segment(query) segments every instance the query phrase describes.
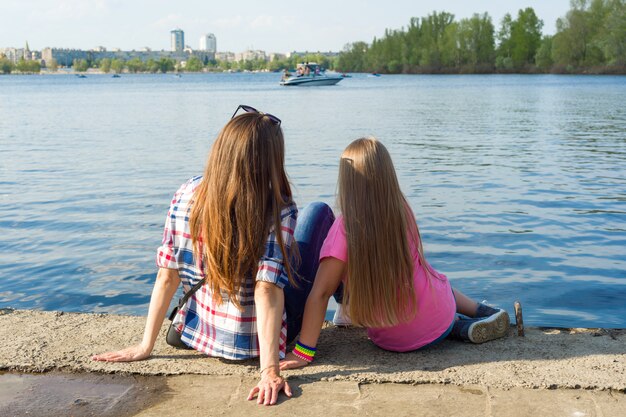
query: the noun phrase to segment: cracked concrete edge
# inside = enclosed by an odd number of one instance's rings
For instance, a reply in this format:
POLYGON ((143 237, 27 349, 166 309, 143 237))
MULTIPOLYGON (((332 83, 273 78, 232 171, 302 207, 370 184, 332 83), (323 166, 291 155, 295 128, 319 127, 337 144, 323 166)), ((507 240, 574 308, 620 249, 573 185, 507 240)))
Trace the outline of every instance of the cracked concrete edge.
MULTIPOLYGON (((357 328, 337 328, 327 324, 322 332, 318 346, 320 355, 314 364, 299 370, 285 371, 286 375, 313 381, 352 381, 364 384, 376 383, 478 385, 504 389, 517 387, 534 388, 577 388, 626 392, 626 331, 618 329, 565 329, 527 328, 525 338, 516 337, 512 328, 509 337, 480 345, 446 341, 432 349, 406 353, 387 352, 376 347, 368 340, 364 330, 357 328)), ((90 361, 91 354, 122 348, 140 341, 146 317, 99 314, 51 312, 1 309, 0 317, 0 369, 32 373, 53 371, 114 373, 146 375, 203 375, 257 377, 258 360, 236 362, 207 357, 197 352, 176 350, 164 344, 165 322, 151 358, 145 361, 129 363, 104 363, 90 361)))

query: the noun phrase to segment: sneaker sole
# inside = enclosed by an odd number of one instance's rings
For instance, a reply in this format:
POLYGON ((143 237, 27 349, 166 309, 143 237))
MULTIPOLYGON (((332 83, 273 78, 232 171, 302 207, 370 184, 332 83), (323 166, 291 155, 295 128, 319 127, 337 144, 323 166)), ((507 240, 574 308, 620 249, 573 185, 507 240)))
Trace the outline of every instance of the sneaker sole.
POLYGON ((482 343, 503 337, 507 335, 510 327, 510 321, 508 313, 502 309, 501 311, 485 319, 471 325, 468 331, 468 336, 471 342, 478 344, 482 343))
POLYGON ((348 327, 352 325, 352 323, 350 319, 346 317, 342 314, 338 314, 339 310, 336 310, 334 314, 332 322, 334 326, 341 327, 348 327))

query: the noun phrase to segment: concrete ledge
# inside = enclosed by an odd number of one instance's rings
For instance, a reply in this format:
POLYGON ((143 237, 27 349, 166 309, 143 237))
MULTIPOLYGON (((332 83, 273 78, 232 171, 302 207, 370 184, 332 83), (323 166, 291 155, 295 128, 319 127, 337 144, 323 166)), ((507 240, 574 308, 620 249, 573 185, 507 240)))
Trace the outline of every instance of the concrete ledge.
MULTIPOLYGON (((508 338, 479 345, 448 341, 428 350, 401 354, 383 351, 369 342, 363 329, 327 327, 322 332, 318 347, 319 353, 315 363, 301 370, 285 372, 288 377, 301 381, 340 381, 361 383, 450 384, 461 386, 479 386, 502 390, 517 388, 577 388, 626 392, 626 331, 595 329, 527 329, 525 338, 516 337, 512 328, 508 338)), ((164 343, 165 325, 150 360, 130 363, 104 363, 90 361, 91 354, 122 348, 141 341, 145 317, 111 315, 29 311, 5 309, 0 311, 0 370, 36 373, 56 370, 74 372, 96 372, 147 375, 174 375, 187 374, 232 376, 252 381, 257 377, 258 361, 236 362, 210 358, 193 351, 180 351, 169 347, 164 343)))

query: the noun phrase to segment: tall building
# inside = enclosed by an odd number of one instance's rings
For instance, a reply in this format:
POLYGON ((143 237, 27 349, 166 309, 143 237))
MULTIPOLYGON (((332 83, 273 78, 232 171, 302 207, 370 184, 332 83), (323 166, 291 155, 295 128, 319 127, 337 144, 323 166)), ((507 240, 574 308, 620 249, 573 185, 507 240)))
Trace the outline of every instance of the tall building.
POLYGON ((183 51, 185 46, 184 39, 184 31, 178 28, 171 31, 171 51, 176 52, 181 52, 183 51))
POLYGON ((23 58, 26 60, 32 60, 31 53, 28 42, 26 40, 25 48, 23 54, 23 58))
POLYGON ((217 51, 216 46, 216 38, 214 34, 210 33, 204 35, 200 38, 199 49, 199 50, 214 53, 218 52, 217 51))

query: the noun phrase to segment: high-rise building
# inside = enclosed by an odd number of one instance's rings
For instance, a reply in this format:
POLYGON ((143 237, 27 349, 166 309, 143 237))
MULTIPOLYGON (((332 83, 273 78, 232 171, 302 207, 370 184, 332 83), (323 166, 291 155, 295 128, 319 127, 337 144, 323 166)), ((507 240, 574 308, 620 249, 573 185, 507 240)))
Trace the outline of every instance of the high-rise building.
POLYGON ((210 33, 204 35, 200 38, 199 49, 199 50, 214 53, 216 53, 216 38, 214 34, 210 33))
POLYGON ((171 34, 171 51, 176 52, 181 52, 183 51, 185 46, 184 39, 184 31, 178 28, 176 28, 170 32, 171 34))

